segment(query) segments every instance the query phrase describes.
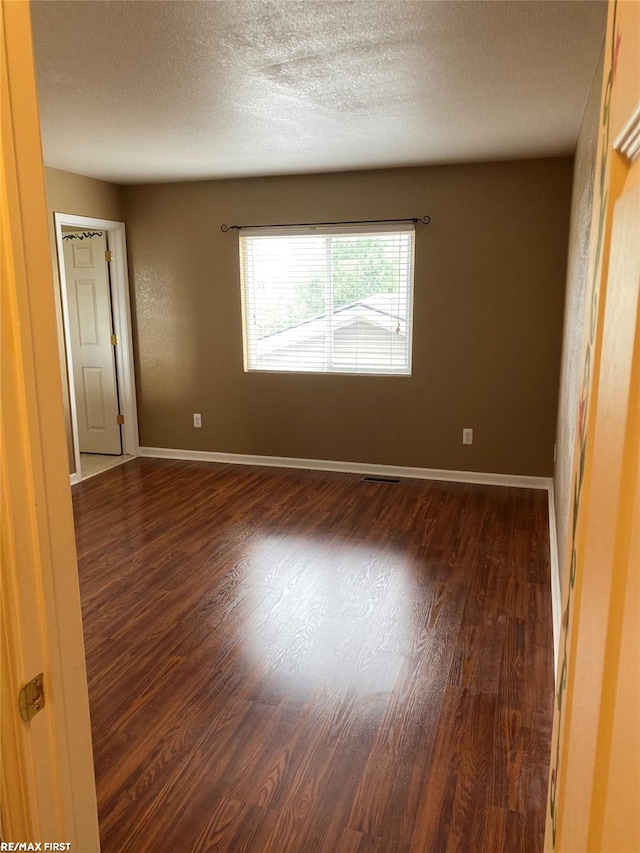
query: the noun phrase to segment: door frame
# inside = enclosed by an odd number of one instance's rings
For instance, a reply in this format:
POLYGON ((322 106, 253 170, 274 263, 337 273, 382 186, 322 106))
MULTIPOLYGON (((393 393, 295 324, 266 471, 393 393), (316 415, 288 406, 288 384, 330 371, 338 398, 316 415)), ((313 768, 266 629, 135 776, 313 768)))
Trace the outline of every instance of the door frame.
POLYGON ((66 841, 76 853, 99 853, 100 848, 85 658, 64 415, 55 303, 33 55, 29 4, 0 0, 0 247, 1 357, 2 393, 0 403, 0 543, 1 547, 0 646, 0 793, 4 841, 19 842, 66 841), (29 723, 18 712, 18 694, 39 672, 44 674, 44 704, 29 723))
POLYGON ((114 333, 118 339, 118 344, 115 348, 115 358, 120 412, 124 417, 122 428, 122 454, 130 456, 139 456, 139 443, 130 304, 130 294, 127 264, 125 224, 121 222, 56 212, 54 218, 59 272, 67 370, 67 384, 69 391, 70 414, 75 472, 69 476, 72 485, 82 480, 78 431, 77 406, 73 381, 73 362, 63 245, 63 226, 86 230, 99 230, 107 233, 108 248, 112 253, 113 258, 109 265, 114 333))

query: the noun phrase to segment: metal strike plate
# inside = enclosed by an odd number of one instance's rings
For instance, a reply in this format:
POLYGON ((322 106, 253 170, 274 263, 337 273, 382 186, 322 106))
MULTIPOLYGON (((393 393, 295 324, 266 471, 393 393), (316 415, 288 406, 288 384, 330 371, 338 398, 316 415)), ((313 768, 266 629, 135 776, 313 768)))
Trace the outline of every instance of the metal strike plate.
POLYGON ((21 717, 25 722, 29 722, 45 705, 44 683, 44 675, 41 673, 25 684, 21 690, 19 696, 19 709, 21 717))

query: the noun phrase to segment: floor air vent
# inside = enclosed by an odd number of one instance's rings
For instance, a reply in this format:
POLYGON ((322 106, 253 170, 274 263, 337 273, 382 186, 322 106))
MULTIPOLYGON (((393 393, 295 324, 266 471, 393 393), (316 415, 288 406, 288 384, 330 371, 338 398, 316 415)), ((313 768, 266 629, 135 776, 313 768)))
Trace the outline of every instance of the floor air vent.
POLYGON ((398 484, 402 481, 397 478, 378 476, 366 476, 362 478, 362 482, 370 482, 392 484, 398 484))

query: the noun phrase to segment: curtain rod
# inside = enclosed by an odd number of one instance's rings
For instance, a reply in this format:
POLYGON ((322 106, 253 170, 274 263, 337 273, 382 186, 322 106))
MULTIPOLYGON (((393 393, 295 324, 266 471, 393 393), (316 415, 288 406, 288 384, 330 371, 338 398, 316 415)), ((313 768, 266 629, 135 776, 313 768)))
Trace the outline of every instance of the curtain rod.
POLYGON ((426 215, 423 217, 412 217, 397 219, 362 220, 350 221, 326 222, 299 223, 258 225, 228 225, 224 224, 220 226, 220 230, 225 233, 231 230, 239 230, 253 228, 269 228, 304 227, 346 225, 373 224, 411 222, 415 224, 422 224, 427 225, 431 220, 430 216, 426 215))

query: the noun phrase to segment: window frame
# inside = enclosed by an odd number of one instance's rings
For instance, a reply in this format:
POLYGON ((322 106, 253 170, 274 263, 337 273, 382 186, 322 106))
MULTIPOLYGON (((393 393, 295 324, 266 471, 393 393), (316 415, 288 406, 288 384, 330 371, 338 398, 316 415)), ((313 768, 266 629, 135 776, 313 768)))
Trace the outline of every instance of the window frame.
POLYGON ((410 220, 403 222, 350 225, 253 227, 239 229, 239 246, 241 305, 243 349, 243 367, 245 373, 258 373, 333 376, 363 376, 412 377, 413 347, 415 253, 415 224, 410 220), (248 327, 251 302, 245 274, 246 251, 243 244, 243 239, 259 237, 315 236, 319 237, 380 235, 389 234, 411 234, 408 256, 406 300, 407 309, 406 326, 406 362, 401 368, 391 369, 387 366, 355 370, 350 366, 343 369, 333 363, 329 366, 321 369, 251 366, 250 336, 248 327))

